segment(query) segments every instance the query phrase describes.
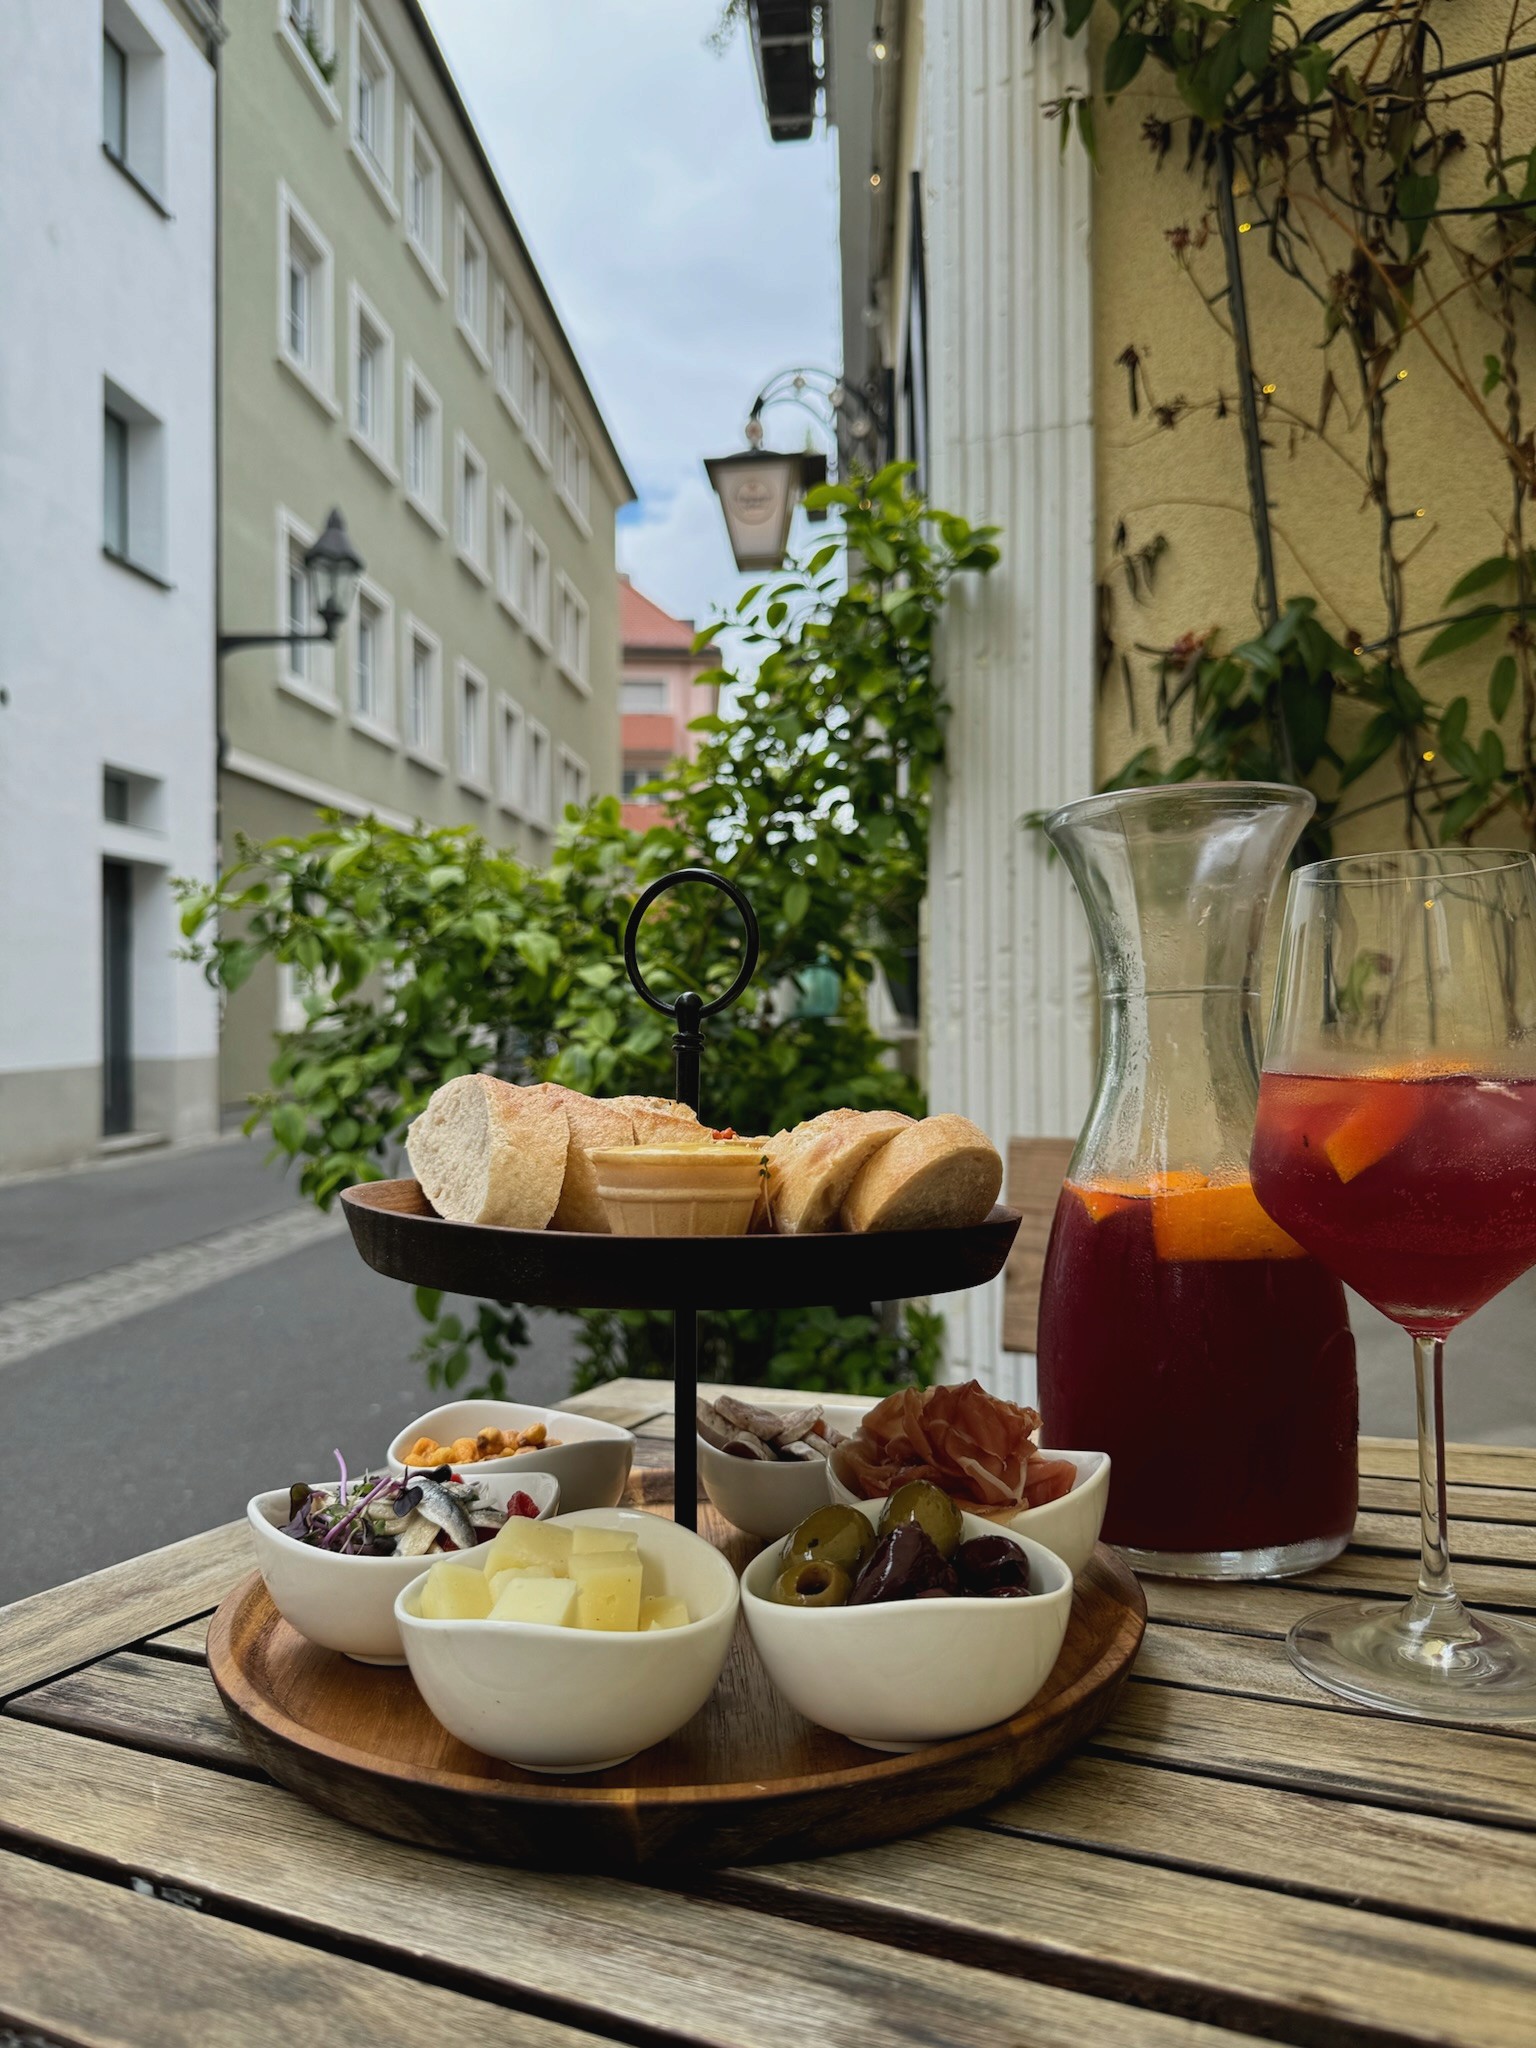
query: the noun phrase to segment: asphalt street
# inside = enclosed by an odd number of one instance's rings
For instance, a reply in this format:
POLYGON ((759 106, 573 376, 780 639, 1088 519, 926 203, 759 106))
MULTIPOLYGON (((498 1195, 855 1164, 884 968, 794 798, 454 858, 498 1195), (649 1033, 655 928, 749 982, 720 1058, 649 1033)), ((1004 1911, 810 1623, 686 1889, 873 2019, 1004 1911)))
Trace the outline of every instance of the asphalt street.
MULTIPOLYGON (((378 1460, 396 1431, 436 1402, 412 1356, 421 1332, 408 1289, 373 1274, 356 1255, 340 1220, 320 1218, 252 1142, 237 1137, 197 1150, 154 1152, 73 1172, 0 1182, 0 1604, 238 1516, 251 1493, 292 1479, 329 1477, 338 1447, 353 1471, 378 1460)), ((1465 1326, 1451 1343, 1447 1379, 1447 1426, 1453 1439, 1536 1444, 1536 1275, 1529 1275, 1465 1326)), ((1409 1340, 1358 1300, 1351 1307, 1360 1355, 1362 1428, 1371 1434, 1412 1435, 1414 1416, 1409 1340)), ((511 1384, 516 1398, 551 1403, 570 1390, 570 1326, 557 1316, 532 1316, 533 1341, 511 1384)))

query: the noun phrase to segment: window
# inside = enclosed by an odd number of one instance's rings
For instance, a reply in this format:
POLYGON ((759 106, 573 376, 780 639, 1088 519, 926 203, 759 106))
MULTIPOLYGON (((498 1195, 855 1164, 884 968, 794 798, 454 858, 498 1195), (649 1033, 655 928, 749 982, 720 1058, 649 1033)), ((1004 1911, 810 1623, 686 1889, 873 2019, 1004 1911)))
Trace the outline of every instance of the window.
POLYGON ((409 502, 436 530, 441 531, 442 456, 441 449, 441 408, 436 394, 410 362, 405 369, 406 465, 406 489, 409 502))
POLYGON ((495 569, 497 594, 502 605, 515 617, 522 618, 525 571, 524 521, 520 510, 505 490, 498 486, 496 493, 495 534, 495 569))
POLYGON ((548 366, 537 345, 529 341, 526 353, 524 397, 524 429, 537 457, 546 469, 551 466, 550 446, 551 426, 551 390, 548 366))
POLYGON ((668 682, 663 677, 625 678, 621 686, 621 713, 665 713, 668 709, 668 682))
MULTIPOLYGON (((301 636, 318 631, 319 623, 314 609, 311 585, 304 558, 316 535, 286 508, 279 508, 277 519, 278 615, 289 634, 301 636)), ((333 651, 327 644, 291 640, 280 647, 279 681, 289 692, 326 711, 335 711, 333 651)))
POLYGON ((333 382, 331 325, 332 261, 330 246, 285 186, 279 184, 279 257, 280 265, 279 356, 325 406, 331 411, 333 382))
POLYGON ((588 534, 589 458, 585 442, 562 399, 556 405, 556 488, 562 502, 582 531, 588 534))
POLYGON ((163 582, 167 568, 164 428, 158 418, 108 379, 103 385, 102 446, 103 507, 102 546, 109 558, 163 582))
POLYGON ((589 799, 590 777, 587 764, 570 750, 562 745, 559 750, 558 794, 562 818, 567 806, 585 807, 589 799))
POLYGON ((165 54, 126 0, 102 0, 102 146, 106 155, 159 211, 165 212, 162 195, 165 179, 165 54))
POLYGON ((104 822, 128 826, 138 831, 157 832, 163 829, 163 783, 159 778, 111 765, 104 765, 102 773, 102 817, 104 822))
POLYGON ((393 102, 394 74, 379 36, 355 0, 352 12, 352 104, 351 137, 354 155, 387 211, 394 215, 393 102))
POLYGON ((526 565, 524 581, 525 618, 530 632, 548 649, 550 643, 551 601, 550 560, 548 549, 536 532, 529 528, 526 532, 526 565))
POLYGON ((427 765, 440 767, 440 739, 441 725, 439 707, 440 644, 419 622, 407 619, 404 633, 405 667, 404 737, 408 750, 427 765))
POLYGON ((445 289, 441 272, 441 162, 413 108, 407 107, 405 122, 406 241, 440 295, 445 289))
POLYGON ((365 579, 359 586, 352 630, 352 713, 355 724, 375 737, 394 741, 394 713, 392 607, 384 592, 365 579))
POLYGON ((522 707, 504 694, 499 699, 499 730, 497 788, 499 801, 504 808, 520 814, 526 808, 528 797, 526 749, 526 720, 522 707))
POLYGON ((569 578, 562 572, 557 579, 556 652, 563 674, 583 693, 588 693, 589 607, 569 578))
POLYGON ((334 0, 278 0, 277 36, 284 52, 317 103, 332 122, 339 118, 340 110, 332 89, 337 62, 334 35, 334 0))
POLYGON ((546 826, 551 822, 552 796, 551 746, 548 732, 538 721, 530 719, 526 722, 527 789, 526 810, 530 820, 546 826))
POLYGON ((494 366, 498 394, 515 420, 521 423, 522 417, 526 345, 522 319, 508 288, 497 282, 494 327, 494 366))
POLYGON ((130 822, 131 787, 129 777, 120 770, 105 768, 103 772, 103 817, 106 822, 125 824, 130 822))
POLYGON ((663 770, 665 763, 661 758, 626 757, 621 773, 621 795, 625 800, 652 803, 659 801, 652 793, 640 797, 637 792, 645 785, 653 781, 663 770))
POLYGON ((393 407, 393 343, 389 328, 355 282, 349 291, 350 351, 352 370, 352 435, 388 471, 393 459, 394 430, 393 407))
POLYGON ((485 678, 466 663, 460 662, 458 670, 457 728, 458 732, 458 774, 461 782, 482 790, 486 787, 488 749, 487 740, 487 715, 488 693, 485 678))
POLYGON ((455 541, 461 559, 483 581, 489 581, 486 565, 486 508, 487 488, 485 463, 463 434, 458 434, 455 441, 455 541))
POLYGON ((460 331, 483 366, 490 367, 485 345, 487 290, 487 263, 485 245, 463 206, 456 207, 456 316, 460 331))

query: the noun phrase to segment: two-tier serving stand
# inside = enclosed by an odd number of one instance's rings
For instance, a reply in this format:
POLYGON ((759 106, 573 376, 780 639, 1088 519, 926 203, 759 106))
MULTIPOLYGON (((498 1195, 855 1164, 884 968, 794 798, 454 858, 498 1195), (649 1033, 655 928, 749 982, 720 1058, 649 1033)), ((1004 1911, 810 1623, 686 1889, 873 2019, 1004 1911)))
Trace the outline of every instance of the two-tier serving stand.
MULTIPOLYGON (((452 1739, 428 1714, 406 1672, 364 1668, 305 1642, 281 1621, 254 1575, 225 1602, 209 1631, 210 1668, 237 1731, 268 1772, 315 1803, 380 1832, 504 1861, 614 1870, 675 1861, 712 1862, 844 1848, 929 1826, 1016 1787, 1077 1745, 1103 1718, 1138 1647, 1146 1612, 1133 1576, 1102 1547, 1079 1581, 1066 1643, 1046 1688, 1011 1722, 907 1755, 877 1754, 803 1721, 770 1688, 742 1628, 713 1700, 679 1735, 611 1770, 561 1781, 493 1762, 452 1739)), ((1000 1274, 1019 1226, 1018 1212, 1001 1207, 970 1229, 712 1238, 647 1238, 464 1225, 438 1218, 414 1179, 357 1185, 342 1200, 358 1251, 375 1271, 402 1282, 497 1301, 558 1308, 670 1309, 673 1318, 675 1519, 696 1529, 698 1313, 738 1307, 790 1308, 915 1298, 980 1286, 1000 1274)), ((747 989, 759 958, 758 922, 743 891, 717 872, 692 866, 657 879, 638 898, 625 929, 624 958, 630 981, 645 1003, 673 1018, 677 1101, 699 1111, 703 1026, 747 989), (730 898, 745 926, 740 966, 731 986, 710 1001, 689 990, 664 1001, 647 986, 636 956, 640 922, 660 896, 682 884, 712 885, 730 898)), ((740 1567, 760 1546, 706 1510, 706 1531, 740 1567)))

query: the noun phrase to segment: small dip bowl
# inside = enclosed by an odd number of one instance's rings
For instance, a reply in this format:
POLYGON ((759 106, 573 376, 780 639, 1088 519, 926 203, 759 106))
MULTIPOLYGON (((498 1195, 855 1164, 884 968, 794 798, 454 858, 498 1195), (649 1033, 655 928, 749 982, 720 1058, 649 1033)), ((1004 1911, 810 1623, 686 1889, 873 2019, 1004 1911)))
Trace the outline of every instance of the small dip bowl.
MULTIPOLYGON (((751 1535, 770 1540, 783 1538, 811 1513, 831 1500, 828 1459, 767 1461, 737 1457, 715 1447, 697 1435, 699 1472, 709 1501, 726 1520, 751 1535)), ((846 1436, 856 1428, 871 1404, 840 1406, 821 1403, 828 1428, 846 1436)))
POLYGON ((687 1145, 604 1149, 590 1155, 612 1232, 617 1235, 680 1237, 730 1236, 746 1234, 759 1193, 762 1155, 762 1143, 749 1140, 716 1140, 687 1145))
MULTIPOLYGON (((290 1490, 286 1487, 253 1496, 247 1508, 257 1564, 274 1605, 297 1632, 321 1647, 336 1650, 363 1664, 400 1665, 406 1660, 394 1611, 397 1594, 444 1556, 462 1556, 470 1562, 476 1553, 432 1553, 409 1557, 357 1557, 330 1553, 281 1533, 289 1515, 290 1490)), ((558 1511, 560 1483, 547 1473, 489 1474, 466 1466, 459 1476, 471 1475, 502 1508, 516 1491, 523 1491, 538 1504, 541 1521, 558 1511)), ((316 1487, 331 1487, 335 1481, 315 1481, 316 1487)))
MULTIPOLYGON (((1075 1575, 1085 1569, 1093 1553, 1106 1511, 1111 1462, 1107 1453, 1052 1450, 1042 1452, 1049 1457, 1069 1460, 1077 1469, 1070 1492, 1034 1509, 1024 1509, 1010 1516, 979 1516, 988 1533, 1004 1532, 1025 1537, 1055 1552, 1075 1575)), ((829 1497, 836 1503, 864 1506, 864 1500, 847 1487, 829 1461, 828 1472, 829 1497)))
POLYGON ((598 1419, 560 1410, 495 1399, 477 1399, 448 1403, 424 1414, 401 1431, 388 1448, 388 1469, 397 1477, 406 1473, 405 1457, 421 1436, 429 1436, 439 1445, 449 1445, 460 1437, 475 1437, 480 1429, 494 1425, 504 1431, 523 1430, 543 1422, 550 1438, 560 1440, 544 1448, 462 1464, 460 1476, 542 1472, 558 1478, 562 1508, 567 1512, 615 1505, 622 1499, 632 1460, 635 1440, 629 1431, 598 1419))
MULTIPOLYGON (((1009 1720, 1036 1695, 1056 1663, 1067 1628, 1073 1593, 1072 1573, 1055 1553, 992 1522, 967 1514, 962 1518, 962 1540, 1003 1533, 1027 1553, 1034 1592, 1029 1598, 1003 1599, 963 1596, 840 1608, 801 1608, 778 1604, 766 1597, 783 1563, 776 1544, 749 1563, 742 1577, 742 1607, 755 1648, 771 1681, 804 1717, 872 1749, 905 1752, 1009 1720)), ((874 1524, 884 1502, 853 1503, 874 1524)))
MULTIPOLYGON (((685 1599, 693 1619, 683 1627, 642 1632, 604 1632, 515 1621, 426 1619, 415 1611, 416 1587, 404 1588, 394 1607, 413 1678, 429 1710, 449 1732, 482 1753, 539 1773, 578 1774, 607 1768, 671 1736, 702 1708, 715 1687, 730 1647, 740 1601, 735 1571, 708 1541, 654 1514, 606 1508, 559 1518, 565 1523, 635 1531, 649 1590, 685 1599)), ((457 1568, 475 1569, 468 1555, 457 1568)))

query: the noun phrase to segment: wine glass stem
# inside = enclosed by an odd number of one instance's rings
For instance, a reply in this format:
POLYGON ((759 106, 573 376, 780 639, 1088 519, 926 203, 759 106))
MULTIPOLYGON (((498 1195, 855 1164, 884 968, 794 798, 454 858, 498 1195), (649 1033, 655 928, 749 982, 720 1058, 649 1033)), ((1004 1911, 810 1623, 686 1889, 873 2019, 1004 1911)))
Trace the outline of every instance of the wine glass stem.
POLYGON ((1452 1638, 1473 1633, 1452 1581, 1448 1544, 1443 1395, 1443 1339, 1417 1334, 1413 1338, 1415 1364, 1421 1534, 1421 1555, 1418 1590, 1405 1617, 1410 1628, 1452 1638))

